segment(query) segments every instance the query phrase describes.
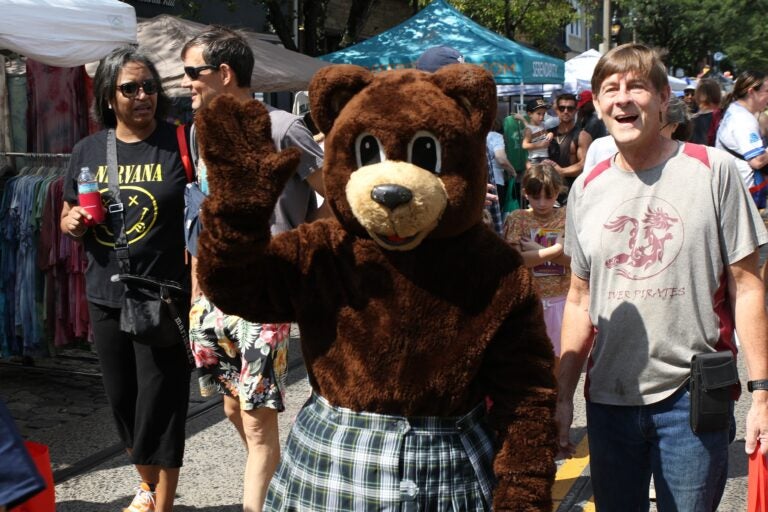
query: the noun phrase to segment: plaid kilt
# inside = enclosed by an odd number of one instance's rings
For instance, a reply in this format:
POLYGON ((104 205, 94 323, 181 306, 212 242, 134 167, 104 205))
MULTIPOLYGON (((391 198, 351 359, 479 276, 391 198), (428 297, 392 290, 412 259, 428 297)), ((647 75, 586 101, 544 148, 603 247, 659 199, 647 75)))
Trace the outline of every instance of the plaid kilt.
POLYGON ((485 407, 482 403, 463 417, 405 417, 356 412, 333 406, 320 396, 313 395, 299 413, 289 435, 279 466, 269 488, 264 511, 332 511, 491 511, 492 493, 495 482, 492 469, 494 450, 492 439, 484 424, 485 407))

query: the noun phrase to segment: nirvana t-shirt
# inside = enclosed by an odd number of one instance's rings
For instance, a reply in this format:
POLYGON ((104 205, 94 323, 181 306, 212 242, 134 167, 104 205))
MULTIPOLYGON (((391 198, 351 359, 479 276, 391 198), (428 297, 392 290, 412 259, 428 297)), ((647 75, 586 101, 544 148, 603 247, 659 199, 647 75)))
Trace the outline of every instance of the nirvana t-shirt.
POLYGON ((639 172, 630 172, 617 167, 614 158, 599 163, 579 177, 570 192, 566 220, 565 252, 570 255, 572 273, 589 282, 590 301, 589 314, 596 333, 588 365, 585 393, 591 401, 603 404, 633 406, 657 403, 674 393, 689 378, 691 357, 696 354, 736 348, 732 336, 734 320, 728 298, 726 267, 743 259, 768 240, 764 225, 738 173, 733 159, 725 152, 701 145, 684 144, 676 154, 659 166, 639 172))
MULTIPOLYGON (((117 141, 117 154, 120 194, 125 214, 125 230, 128 241, 132 273, 188 283, 188 275, 184 263, 183 215, 186 175, 181 161, 174 126, 160 122, 152 135, 144 141, 133 143, 117 141)), ((109 219, 103 224, 90 228, 84 238, 88 262, 86 273, 86 293, 89 301, 111 307, 121 307, 124 288, 123 283, 112 283, 110 277, 120 272, 114 250, 114 235, 109 228, 109 219)), ((106 148, 106 129, 83 139, 74 147, 62 197, 71 205, 78 204, 76 179, 82 167, 87 166, 96 175, 103 201, 109 196, 106 148)))

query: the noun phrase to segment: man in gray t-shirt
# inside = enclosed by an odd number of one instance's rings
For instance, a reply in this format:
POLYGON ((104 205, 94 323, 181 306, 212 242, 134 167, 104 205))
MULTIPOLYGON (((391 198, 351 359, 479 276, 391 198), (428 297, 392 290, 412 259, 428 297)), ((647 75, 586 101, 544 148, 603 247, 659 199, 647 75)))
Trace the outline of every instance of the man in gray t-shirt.
MULTIPOLYGON (((280 457, 277 415, 284 407, 287 342, 290 327, 285 324, 265 325, 251 323, 219 311, 196 287, 196 258, 193 257, 193 304, 190 316, 190 338, 199 372, 200 388, 202 396, 218 392, 222 395, 225 414, 236 428, 247 447, 247 459, 244 478, 243 505, 244 510, 261 510, 269 483, 280 457)), ((246 41, 236 32, 219 27, 199 34, 185 44, 182 54, 185 76, 181 84, 190 90, 193 109, 209 107, 215 98, 228 93, 243 102, 253 101, 250 86, 255 56, 246 41)), ((302 149, 302 157, 296 172, 287 183, 274 209, 271 227, 273 235, 298 226, 317 208, 314 191, 323 192, 321 171, 322 152, 299 117, 268 107, 273 141, 278 151, 292 146, 302 149)), ((196 254, 196 237, 189 236, 192 230, 199 227, 199 220, 194 218, 195 209, 191 207, 193 193, 197 202, 207 191, 206 163, 201 159, 197 168, 197 183, 188 186, 186 224, 190 253, 196 254)))
MULTIPOLYGON (((601 58, 594 72, 592 88, 596 110, 616 142, 618 153, 584 172, 571 187, 566 220, 565 251, 572 257, 572 278, 564 314, 557 414, 561 450, 566 457, 574 453, 568 435, 573 413, 573 397, 583 366, 588 367, 585 388, 592 483, 597 507, 602 510, 639 510, 648 508, 648 483, 653 474, 659 510, 716 510, 727 478, 729 429, 694 434, 689 425, 690 397, 688 386, 691 358, 697 354, 735 350, 734 326, 749 364, 751 387, 768 389, 768 326, 764 306, 764 291, 757 267, 757 247, 768 242, 768 235, 730 156, 713 148, 676 142, 661 135, 662 115, 671 96, 665 69, 658 57, 645 46, 630 44, 613 49, 601 58)), ((755 391, 747 426, 747 452, 754 450, 758 436, 768 437, 768 391, 755 391)))

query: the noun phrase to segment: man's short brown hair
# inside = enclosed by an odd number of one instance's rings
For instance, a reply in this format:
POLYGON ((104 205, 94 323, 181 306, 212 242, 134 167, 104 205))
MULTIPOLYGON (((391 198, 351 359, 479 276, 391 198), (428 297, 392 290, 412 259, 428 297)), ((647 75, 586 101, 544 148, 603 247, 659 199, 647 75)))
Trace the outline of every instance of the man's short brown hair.
POLYGON ((641 77, 647 78, 659 93, 669 87, 666 68, 657 53, 651 49, 641 44, 629 43, 612 49, 600 58, 594 70, 591 83, 593 93, 599 97, 601 85, 606 78, 615 74, 623 74, 632 72, 641 77))
POLYGON ((568 101, 573 101, 575 106, 577 101, 576 97, 574 94, 570 93, 563 93, 558 96, 556 100, 556 105, 559 106, 561 100, 568 101))

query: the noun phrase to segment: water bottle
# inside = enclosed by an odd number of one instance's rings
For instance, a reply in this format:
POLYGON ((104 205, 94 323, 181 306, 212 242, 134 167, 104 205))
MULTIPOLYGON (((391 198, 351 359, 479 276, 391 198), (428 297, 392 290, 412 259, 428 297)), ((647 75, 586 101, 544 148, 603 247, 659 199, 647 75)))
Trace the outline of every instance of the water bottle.
POLYGON ((77 179, 78 185, 78 197, 79 205, 87 211, 92 217, 92 219, 83 218, 83 223, 88 226, 102 223, 105 219, 105 211, 101 199, 98 182, 88 167, 82 167, 77 179))

